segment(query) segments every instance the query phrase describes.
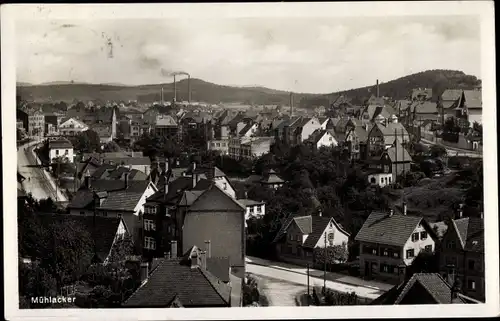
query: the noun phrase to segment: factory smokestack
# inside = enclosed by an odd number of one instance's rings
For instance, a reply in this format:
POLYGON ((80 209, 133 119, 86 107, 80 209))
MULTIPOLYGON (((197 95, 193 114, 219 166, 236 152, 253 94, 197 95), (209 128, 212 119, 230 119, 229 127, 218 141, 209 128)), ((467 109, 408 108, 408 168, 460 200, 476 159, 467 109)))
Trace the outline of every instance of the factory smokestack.
POLYGON ((164 90, 162 86, 161 91, 161 104, 164 105, 164 90))
POLYGON ((175 74, 173 75, 174 81, 173 83, 174 87, 174 96, 173 101, 175 104, 176 100, 177 88, 176 80, 176 76, 175 74))
POLYGON ((376 96, 378 99, 379 95, 379 81, 377 78, 376 83, 376 96))
POLYGON ((188 75, 188 101, 190 104, 191 100, 191 90, 190 79, 190 75, 188 75))
POLYGON ((290 111, 292 118, 293 116, 294 111, 293 102, 293 94, 294 93, 290 92, 290 111))

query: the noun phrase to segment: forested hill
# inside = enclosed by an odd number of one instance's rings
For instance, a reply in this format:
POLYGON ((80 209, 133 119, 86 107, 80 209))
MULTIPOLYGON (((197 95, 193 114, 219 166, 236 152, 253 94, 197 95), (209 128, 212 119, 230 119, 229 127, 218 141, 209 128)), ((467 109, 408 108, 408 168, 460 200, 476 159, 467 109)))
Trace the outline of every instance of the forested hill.
MULTIPOLYGON (((391 97, 397 100, 407 98, 413 88, 432 88, 434 101, 445 89, 472 89, 476 86, 482 83, 476 76, 468 75, 461 71, 451 70, 427 70, 427 71, 416 73, 393 80, 379 83, 379 91, 381 96, 391 97)), ((375 78, 374 85, 365 87, 348 90, 327 95, 330 99, 342 94, 352 99, 353 102, 360 104, 367 98, 376 93, 375 78)))
MULTIPOLYGON (((69 103, 80 101, 98 100, 103 101, 120 101, 137 100, 141 103, 149 103, 160 100, 161 88, 164 88, 164 100, 171 100, 173 96, 173 83, 135 86, 126 86, 114 84, 93 84, 57 82, 40 85, 30 85, 18 83, 17 87, 18 93, 23 100, 44 102, 51 101, 55 102, 62 101, 69 103)), ((192 100, 211 103, 230 102, 237 102, 245 104, 266 104, 289 105, 289 92, 276 90, 256 86, 252 87, 241 87, 217 85, 198 79, 191 79, 192 100)), ((467 75, 461 71, 445 70, 428 70, 386 82, 380 83, 380 94, 398 99, 404 99, 413 88, 433 88, 435 96, 448 88, 471 88, 481 82, 475 76, 467 75)), ((374 85, 324 95, 310 94, 294 94, 294 101, 302 107, 309 108, 322 105, 327 106, 336 97, 341 94, 351 98, 353 103, 359 104, 375 92, 375 83, 376 75, 374 75, 374 85)), ((187 80, 183 79, 177 83, 177 100, 187 100, 188 84, 187 80)))

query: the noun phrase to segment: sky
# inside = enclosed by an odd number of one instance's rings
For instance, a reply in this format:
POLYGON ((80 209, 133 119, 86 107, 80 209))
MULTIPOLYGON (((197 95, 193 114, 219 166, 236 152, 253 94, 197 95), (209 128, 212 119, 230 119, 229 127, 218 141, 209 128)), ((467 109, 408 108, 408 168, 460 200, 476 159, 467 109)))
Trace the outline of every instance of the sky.
POLYGON ((69 81, 91 83, 109 83, 131 85, 169 83, 174 79, 168 73, 183 71, 196 78, 222 85, 239 86, 259 86, 288 91, 314 93, 326 93, 372 85, 378 80, 385 82, 410 74, 432 69, 455 69, 480 78, 480 23, 474 16, 394 17, 357 18, 219 18, 127 20, 122 19, 106 20, 26 20, 16 22, 16 65, 17 81, 35 84, 57 81, 69 81))

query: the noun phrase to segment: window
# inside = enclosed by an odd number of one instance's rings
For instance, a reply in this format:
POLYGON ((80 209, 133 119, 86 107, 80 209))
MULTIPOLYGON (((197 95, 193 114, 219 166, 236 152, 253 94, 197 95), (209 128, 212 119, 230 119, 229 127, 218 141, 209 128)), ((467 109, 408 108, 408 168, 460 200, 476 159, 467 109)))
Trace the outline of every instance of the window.
POLYGON ((386 264, 381 264, 380 267, 380 272, 388 273, 389 271, 389 266, 386 264))
POLYGON ((107 217, 108 215, 108 213, 106 212, 102 212, 102 216, 107 217))
POLYGON ((117 216, 118 218, 122 218, 122 213, 118 213, 117 216))
POLYGON ((223 185, 223 189, 226 190, 227 190, 227 183, 224 183, 223 185))
POLYGON ((219 147, 220 147, 220 143, 216 143, 216 146, 219 147))
POLYGON ((262 209, 262 206, 258 205, 260 206, 256 206, 256 211, 257 213, 261 213, 262 209))
POLYGON ((412 241, 415 242, 419 240, 419 233, 413 233, 412 236, 412 241))
POLYGON ((251 214, 252 213, 253 215, 254 211, 254 207, 252 205, 249 209, 251 214))
POLYGON ((377 255, 377 250, 376 249, 372 249, 372 253, 373 255, 377 255))
POLYGON ((81 210, 80 215, 85 215, 85 213, 86 212, 82 211, 81 210))
POLYGON ((59 153, 59 150, 56 149, 56 154, 58 157, 59 153))
POLYGON ((468 269, 470 270, 474 270, 475 268, 475 262, 474 260, 470 260, 469 258, 468 263, 468 269))
POLYGON ((458 266, 457 265, 457 257, 455 256, 446 256, 445 259, 446 265, 458 266))
POLYGON ((389 253, 388 249, 384 249, 383 254, 383 256, 389 256, 389 253))
POLYGON ((65 154, 68 154, 68 149, 66 149, 65 152, 65 154))
POLYGON ((150 237, 145 237, 144 244, 144 248, 151 250, 155 250, 156 248, 156 243, 154 238, 150 237))
POLYGON ((289 240, 292 241, 294 240, 294 237, 291 233, 289 236, 289 240))
POLYGON ((425 245, 424 251, 427 252, 432 252, 432 245, 427 245, 426 247, 425 245))
POLYGON ((152 220, 145 219, 144 222, 144 230, 147 231, 154 231, 156 228, 154 221, 152 220))
POLYGON ((454 249, 455 247, 455 242, 452 240, 447 242, 447 246, 445 246, 449 249, 454 249))
POLYGON ((428 235, 428 233, 424 231, 420 233, 420 237, 422 241, 423 240, 427 239, 428 235))
POLYGON ((393 182, 392 181, 392 177, 389 177, 389 183, 393 182))
POLYGON ((406 252, 406 258, 413 258, 415 256, 414 249, 408 249, 406 252))
POLYGON ((468 280, 468 289, 471 290, 475 290, 476 288, 475 283, 476 282, 472 280, 468 280))

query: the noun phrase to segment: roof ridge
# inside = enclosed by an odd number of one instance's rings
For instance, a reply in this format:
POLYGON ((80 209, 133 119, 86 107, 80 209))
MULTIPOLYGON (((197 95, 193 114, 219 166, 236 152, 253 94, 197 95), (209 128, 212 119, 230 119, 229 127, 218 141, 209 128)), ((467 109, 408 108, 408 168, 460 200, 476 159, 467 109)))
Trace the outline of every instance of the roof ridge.
POLYGON ((452 221, 452 225, 460 241, 462 249, 466 248, 465 247, 465 241, 463 240, 459 230, 458 229, 457 225, 456 224, 455 220, 450 220, 452 221))
MULTIPOLYGON (((436 297, 435 293, 430 289, 426 286, 426 284, 417 278, 418 283, 425 288, 430 295, 439 303, 441 303, 438 297, 436 297)), ((418 273, 416 274, 423 275, 434 275, 436 274, 440 276, 441 277, 438 273, 418 273)), ((449 286, 447 282, 444 283, 448 286, 449 286)), ((451 297, 450 300, 451 302, 451 297)))

